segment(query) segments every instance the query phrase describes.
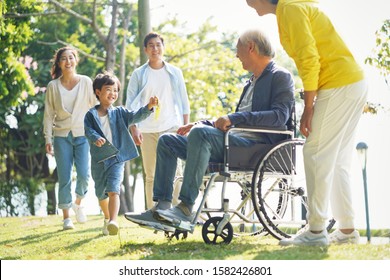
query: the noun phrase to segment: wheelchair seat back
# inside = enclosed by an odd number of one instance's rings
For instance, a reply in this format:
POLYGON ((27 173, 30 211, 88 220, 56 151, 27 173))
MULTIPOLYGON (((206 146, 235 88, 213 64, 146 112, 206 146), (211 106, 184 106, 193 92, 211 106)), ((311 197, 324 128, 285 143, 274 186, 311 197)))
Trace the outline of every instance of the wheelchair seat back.
POLYGON ((231 146, 230 149, 227 161, 229 164, 229 170, 241 170, 246 171, 255 169, 258 163, 274 145, 268 144, 255 144, 254 146, 248 147, 231 146))

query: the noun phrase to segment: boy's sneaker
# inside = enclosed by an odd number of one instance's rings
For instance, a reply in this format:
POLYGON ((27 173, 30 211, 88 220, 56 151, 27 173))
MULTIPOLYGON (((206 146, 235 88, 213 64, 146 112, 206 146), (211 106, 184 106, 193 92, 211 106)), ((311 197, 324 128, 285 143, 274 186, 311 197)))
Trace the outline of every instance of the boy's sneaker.
POLYGON ((109 222, 109 219, 104 219, 104 224, 102 230, 103 235, 107 236, 108 234, 109 236, 109 232, 107 227, 109 222))
POLYGON ((155 208, 146 211, 142 213, 133 213, 129 212, 124 214, 125 218, 130 221, 140 225, 141 226, 148 227, 153 229, 158 230, 173 232, 175 231, 175 228, 164 224, 163 225, 162 221, 155 218, 156 212, 155 208))
POLYGON ((63 221, 63 229, 66 230, 73 229, 75 228, 73 223, 71 219, 69 218, 65 219, 63 221))
POLYGON ((107 225, 107 228, 109 235, 117 235, 119 228, 118 223, 114 221, 110 221, 107 225))
POLYGON ((85 223, 87 220, 87 218, 84 212, 84 208, 81 206, 74 203, 72 204, 72 208, 76 215, 76 219, 78 223, 85 223))
POLYGON ((313 233, 309 230, 306 231, 293 237, 289 239, 280 240, 278 244, 282 246, 293 245, 300 245, 319 246, 325 246, 329 245, 329 239, 327 231, 325 230, 318 234, 313 233))
POLYGON ((335 244, 359 244, 360 236, 359 232, 356 230, 349 234, 345 234, 343 233, 338 229, 336 230, 330 234, 329 239, 330 239, 330 243, 335 244))

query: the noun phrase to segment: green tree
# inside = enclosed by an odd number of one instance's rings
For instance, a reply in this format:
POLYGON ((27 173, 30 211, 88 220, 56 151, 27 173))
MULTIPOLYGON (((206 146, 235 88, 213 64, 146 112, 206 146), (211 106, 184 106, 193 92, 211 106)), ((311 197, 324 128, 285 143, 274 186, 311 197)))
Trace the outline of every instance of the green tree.
POLYGON ((32 31, 30 27, 30 21, 28 17, 20 17, 19 14, 34 14, 40 12, 42 6, 31 0, 18 1, 8 0, 1 2, 0 10, 5 15, 1 17, 0 28, 0 47, 2 51, 0 55, 0 121, 1 125, 0 136, 0 181, 0 207, 8 215, 19 215, 19 210, 16 205, 23 206, 27 204, 28 213, 34 214, 34 197, 40 191, 42 184, 41 179, 44 175, 47 160, 44 153, 36 149, 36 141, 39 130, 35 130, 37 123, 31 118, 19 118, 24 114, 30 114, 29 106, 34 103, 33 100, 36 93, 34 85, 27 70, 34 67, 31 58, 23 58, 22 54, 32 36, 32 31), (19 204, 12 200, 17 192, 21 200, 19 204))
POLYGON ((19 14, 40 12, 40 5, 36 5, 33 0, 26 0, 22 1, 14 0, 1 1, 1 10, 5 17, 1 19, 0 42, 0 71, 1 76, 0 83, 1 94, 0 95, 0 102, 3 106, 0 110, 0 118, 2 125, 4 122, 4 109, 15 105, 23 99, 22 93, 28 94, 34 94, 34 89, 33 84, 30 79, 23 64, 19 60, 24 49, 32 36, 32 31, 30 28, 29 18, 16 16, 19 14))

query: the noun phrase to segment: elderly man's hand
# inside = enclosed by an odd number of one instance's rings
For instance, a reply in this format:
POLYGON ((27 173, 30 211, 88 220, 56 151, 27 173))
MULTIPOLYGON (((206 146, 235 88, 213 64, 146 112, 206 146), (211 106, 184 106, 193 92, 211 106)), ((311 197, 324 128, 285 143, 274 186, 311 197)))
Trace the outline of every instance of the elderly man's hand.
POLYGON ((187 124, 182 126, 177 130, 177 134, 184 136, 188 134, 191 129, 195 124, 196 123, 189 123, 187 124))
POLYGON ((219 117, 215 122, 214 126, 222 131, 226 132, 231 126, 232 124, 228 116, 221 116, 223 117, 219 117))

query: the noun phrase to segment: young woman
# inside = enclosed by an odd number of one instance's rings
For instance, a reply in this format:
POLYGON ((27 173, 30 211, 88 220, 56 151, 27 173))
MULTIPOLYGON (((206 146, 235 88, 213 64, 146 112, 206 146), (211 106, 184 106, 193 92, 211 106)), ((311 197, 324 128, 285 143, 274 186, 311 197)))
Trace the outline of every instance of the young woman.
POLYGON ((75 49, 68 47, 64 47, 57 50, 53 58, 52 63, 51 73, 53 80, 48 84, 46 93, 44 117, 44 131, 46 146, 46 153, 54 155, 56 162, 59 185, 58 198, 58 208, 63 210, 63 229, 73 229, 74 225, 70 217, 69 209, 72 208, 75 212, 77 221, 80 223, 86 222, 87 218, 80 204, 87 192, 90 175, 89 145, 84 133, 84 116, 89 109, 97 103, 92 87, 92 80, 88 77, 83 75, 77 74, 76 69, 78 62, 78 55, 75 49), (77 179, 75 191, 76 195, 74 203, 72 199, 71 189, 73 164, 75 165, 77 174, 77 179))

